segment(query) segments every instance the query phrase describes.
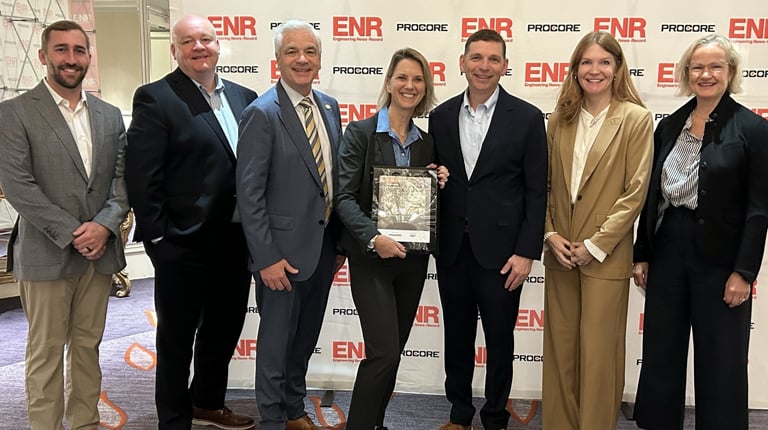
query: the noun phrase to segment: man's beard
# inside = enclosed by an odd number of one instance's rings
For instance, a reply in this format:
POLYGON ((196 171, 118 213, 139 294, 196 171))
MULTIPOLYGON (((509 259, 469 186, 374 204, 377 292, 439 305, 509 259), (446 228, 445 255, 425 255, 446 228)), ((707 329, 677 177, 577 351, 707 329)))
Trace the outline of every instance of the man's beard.
POLYGON ((55 68, 52 76, 55 82, 61 86, 65 88, 71 89, 75 89, 79 87, 84 79, 88 71, 88 67, 85 67, 80 70, 80 74, 73 79, 68 80, 64 76, 62 69, 70 68, 75 69, 81 69, 78 67, 68 67, 67 65, 63 65, 55 68))

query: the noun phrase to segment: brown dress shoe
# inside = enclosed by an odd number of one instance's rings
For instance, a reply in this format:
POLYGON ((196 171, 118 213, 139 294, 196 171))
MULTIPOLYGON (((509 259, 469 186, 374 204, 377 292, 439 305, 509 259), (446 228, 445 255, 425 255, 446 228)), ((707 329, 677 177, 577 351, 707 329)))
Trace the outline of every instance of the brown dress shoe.
POLYGON ((221 409, 217 410, 211 410, 203 409, 193 406, 193 416, 192 425, 214 426, 226 430, 241 430, 252 429, 255 423, 253 418, 243 415, 236 414, 225 406, 221 409))
POLYGON ((441 426, 439 430, 472 430, 472 426, 470 425, 462 425, 453 423, 449 421, 441 426))
POLYGON ((288 420, 286 424, 286 430, 323 430, 323 428, 315 425, 308 415, 305 415, 297 419, 288 420))

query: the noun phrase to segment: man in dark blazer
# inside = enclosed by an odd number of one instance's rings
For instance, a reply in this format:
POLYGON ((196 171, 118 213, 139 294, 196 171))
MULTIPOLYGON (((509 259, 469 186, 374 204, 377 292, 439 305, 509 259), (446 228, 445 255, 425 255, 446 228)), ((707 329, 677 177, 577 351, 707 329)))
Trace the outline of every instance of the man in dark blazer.
POLYGON ((318 429, 304 411, 307 365, 316 345, 334 272, 344 260, 336 256, 338 220, 330 214, 333 191, 332 175, 341 132, 339 107, 335 99, 311 89, 320 67, 321 44, 318 32, 307 22, 290 20, 280 25, 274 32, 275 52, 281 76, 280 81, 245 109, 240 126, 237 174, 238 205, 251 257, 251 269, 257 282, 256 296, 260 317, 256 364, 256 397, 261 419, 259 429, 264 430, 318 429))
POLYGON ((228 367, 244 323, 251 278, 247 265, 247 249, 236 209, 235 179, 237 122, 243 109, 257 96, 254 92, 217 76, 215 72, 220 46, 211 23, 201 16, 184 16, 173 26, 171 51, 179 67, 160 80, 141 87, 135 92, 132 123, 129 129, 126 174, 130 202, 135 212, 137 224, 134 239, 142 241, 155 269, 155 304, 157 315, 157 337, 156 404, 160 429, 189 429, 192 424, 209 424, 225 429, 247 429, 255 425, 252 418, 233 413, 224 405, 228 376, 228 367), (194 344, 194 379, 188 382, 194 344))
POLYGON ((446 166, 451 173, 451 179, 442 191, 439 221, 439 251, 437 262, 440 295, 444 314, 445 389, 447 398, 452 404, 450 419, 441 430, 469 430, 476 410, 472 404, 472 379, 475 366, 475 337, 479 311, 485 335, 488 358, 486 367, 485 404, 479 413, 485 429, 506 429, 509 416, 506 406, 512 380, 514 333, 522 285, 530 272, 533 260, 539 259, 542 249, 546 199, 547 145, 542 112, 534 106, 505 92, 499 85, 500 77, 506 73, 508 62, 503 38, 493 30, 481 30, 468 37, 459 65, 468 82, 468 90, 437 107, 429 116, 429 129, 435 141, 438 164, 446 166))
POLYGON ((81 26, 71 21, 58 21, 47 26, 43 32, 39 58, 47 70, 46 78, 32 90, 0 104, 0 181, 6 198, 20 214, 8 245, 10 266, 19 282, 21 301, 28 323, 25 369, 26 398, 30 428, 37 430, 63 430, 62 420, 65 415, 70 429, 98 428, 98 403, 101 390, 101 371, 99 367, 99 347, 104 329, 112 275, 126 266, 119 227, 128 209, 124 178, 125 130, 120 110, 83 91, 82 84, 91 60, 89 39, 81 26), (67 387, 65 393, 64 360, 65 347, 67 352, 67 387))

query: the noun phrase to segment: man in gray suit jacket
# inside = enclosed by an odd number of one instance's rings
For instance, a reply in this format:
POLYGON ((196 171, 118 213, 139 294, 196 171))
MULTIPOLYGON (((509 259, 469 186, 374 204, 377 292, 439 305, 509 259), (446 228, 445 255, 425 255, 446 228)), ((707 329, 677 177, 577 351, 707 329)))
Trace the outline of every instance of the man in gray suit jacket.
POLYGON ((344 260, 335 253, 339 221, 331 215, 332 175, 341 134, 339 106, 336 100, 311 88, 320 66, 321 45, 318 32, 306 22, 286 21, 274 33, 276 55, 282 78, 278 83, 248 106, 241 117, 236 178, 238 206, 251 258, 251 269, 258 283, 256 296, 261 319, 258 336, 256 367, 256 396, 261 418, 260 430, 300 430, 317 428, 304 411, 307 366, 318 338, 333 275, 344 260))
POLYGON ((30 91, 0 104, 0 182, 8 200, 20 214, 9 247, 9 260, 20 283, 21 302, 29 325, 26 351, 25 376, 29 422, 32 429, 61 430, 64 414, 71 429, 93 429, 99 425, 98 403, 101 385, 98 348, 103 334, 112 274, 126 266, 119 228, 128 208, 124 177, 125 130, 119 109, 83 92, 82 83, 91 61, 89 40, 82 28, 73 21, 59 21, 45 27, 38 59, 47 67, 46 79, 30 91), (65 346, 67 353, 66 396, 63 369, 65 346))

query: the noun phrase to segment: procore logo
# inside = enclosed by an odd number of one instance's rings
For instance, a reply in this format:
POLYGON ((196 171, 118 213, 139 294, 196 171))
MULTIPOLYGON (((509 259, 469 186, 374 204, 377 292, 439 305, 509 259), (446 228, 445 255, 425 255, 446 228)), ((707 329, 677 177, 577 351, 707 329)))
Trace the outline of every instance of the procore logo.
POLYGON ((647 22, 645 18, 639 17, 594 17, 594 31, 606 31, 612 34, 618 41, 623 43, 630 42, 646 42, 646 28, 647 22))
POLYGON ((461 30, 461 41, 464 42, 470 35, 479 30, 486 29, 496 30, 507 42, 512 42, 512 28, 513 22, 511 18, 505 17, 462 17, 460 26, 461 30))

